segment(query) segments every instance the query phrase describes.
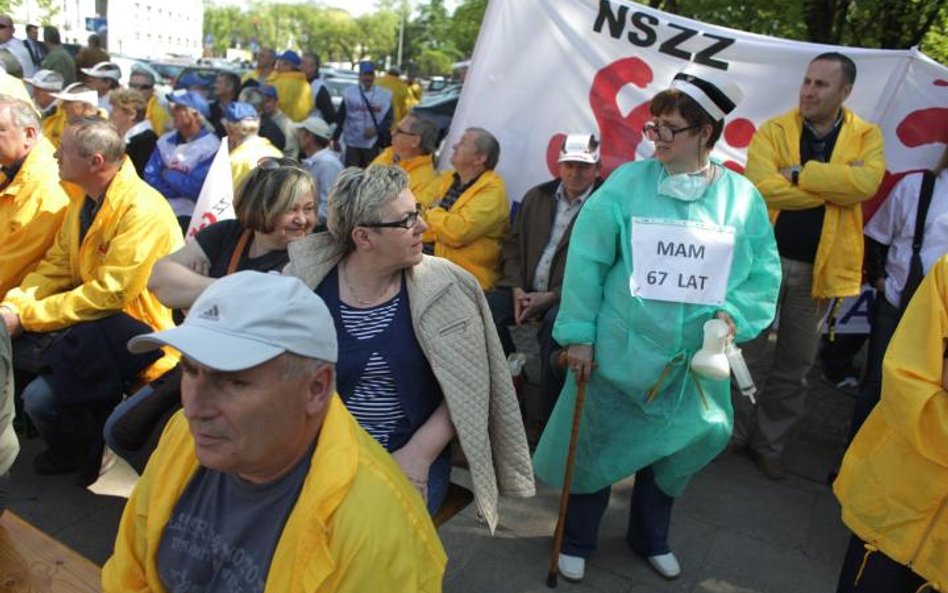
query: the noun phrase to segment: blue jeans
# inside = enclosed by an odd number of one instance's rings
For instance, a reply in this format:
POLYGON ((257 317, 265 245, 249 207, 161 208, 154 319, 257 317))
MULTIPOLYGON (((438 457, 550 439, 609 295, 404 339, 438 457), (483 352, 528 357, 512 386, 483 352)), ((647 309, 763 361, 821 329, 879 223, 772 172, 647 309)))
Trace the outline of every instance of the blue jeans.
POLYGON ((113 435, 113 428, 117 422, 120 422, 125 414, 139 405, 141 401, 154 393, 154 390, 151 385, 146 385, 137 392, 120 403, 112 412, 106 421, 103 431, 103 435, 106 445, 119 456, 127 461, 135 457, 138 451, 130 450, 123 447, 113 435))
MULTIPOLYGON (((656 483, 650 466, 637 471, 630 506, 629 521, 625 540, 634 551, 641 556, 654 556, 669 553, 668 534, 674 498, 663 492, 656 483)), ((596 549, 599 527, 609 501, 611 486, 593 493, 570 495, 565 525, 562 554, 586 558, 596 549)))
POLYGON ((52 383, 51 375, 38 375, 24 388, 22 395, 24 410, 31 420, 37 431, 51 449, 62 443, 63 435, 60 416, 57 405, 57 398, 52 383))

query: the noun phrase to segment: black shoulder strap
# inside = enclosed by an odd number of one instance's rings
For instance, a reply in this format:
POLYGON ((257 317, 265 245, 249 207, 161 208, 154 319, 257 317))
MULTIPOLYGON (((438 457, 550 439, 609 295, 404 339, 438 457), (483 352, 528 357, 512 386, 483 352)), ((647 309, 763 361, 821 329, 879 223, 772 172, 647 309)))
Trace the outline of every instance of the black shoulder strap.
POLYGON ((925 222, 933 193, 935 179, 935 175, 930 171, 923 172, 923 179, 920 192, 919 197, 912 249, 913 255, 919 254, 923 243, 925 222))
POLYGON ((362 89, 360 84, 358 88, 362 99, 369 113, 376 131, 380 130, 378 122, 371 105, 362 89))

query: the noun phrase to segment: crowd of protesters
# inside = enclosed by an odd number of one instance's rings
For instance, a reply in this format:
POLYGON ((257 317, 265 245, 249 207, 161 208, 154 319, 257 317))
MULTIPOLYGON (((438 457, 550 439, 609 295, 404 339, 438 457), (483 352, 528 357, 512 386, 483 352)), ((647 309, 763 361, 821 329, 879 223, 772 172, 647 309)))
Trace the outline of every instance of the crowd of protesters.
MULTIPOLYGON (((876 195, 886 169, 881 130, 844 106, 857 78, 857 63, 839 52, 816 55, 803 74, 798 107, 763 124, 750 142, 746 172, 738 175, 710 156, 743 92, 725 73, 689 65, 652 99, 643 135, 655 145, 654 158, 625 164, 602 180, 599 139, 587 129, 565 136, 556 158, 557 176, 527 191, 515 216, 498 166, 502 147, 490 130, 469 126, 450 149, 450 170, 436 170, 437 126, 410 110, 415 91, 392 69, 376 81, 375 64, 364 61, 336 112, 318 75, 319 56, 261 49, 253 72, 218 75, 210 102, 205 81, 194 79, 161 98, 149 73, 132 71, 128 89, 96 38, 68 65, 53 27, 39 43, 35 28, 26 42, 0 44, 21 67, 0 75, 0 318, 0 512, 18 445, 10 426, 16 400, 48 448, 32 461, 39 475, 77 472, 81 485, 95 481, 106 445, 143 474, 126 507, 103 579, 105 591, 168 590, 440 591, 447 559, 433 524, 450 493, 452 466, 463 456, 479 514, 496 530, 499 495, 530 497, 535 478, 562 487, 568 449, 577 455, 557 570, 568 581, 582 581, 614 483, 635 474, 625 542, 657 573, 671 580, 683 572, 669 539, 672 508, 692 477, 725 449, 747 452, 767 479, 784 478, 781 455, 806 402, 807 381, 825 323, 833 324, 839 299, 860 293, 864 267, 877 291, 869 353, 847 452, 834 488, 853 536, 837 586, 840 592, 948 591, 946 340, 948 336, 948 151, 933 171, 904 178, 864 231, 861 204, 876 195), (777 346, 754 407, 731 386, 730 378, 694 363, 713 326, 755 358, 773 333, 777 346), (535 323, 541 356, 541 408, 537 419, 524 418, 507 361, 515 347, 509 326, 535 323), (202 188, 223 141, 229 153, 236 219, 208 225, 184 242, 202 188), (700 284, 675 257, 698 247, 704 260, 700 284), (586 393, 581 430, 570 429, 580 393, 586 393)), ((3 35, 14 24, 0 14, 3 35)))

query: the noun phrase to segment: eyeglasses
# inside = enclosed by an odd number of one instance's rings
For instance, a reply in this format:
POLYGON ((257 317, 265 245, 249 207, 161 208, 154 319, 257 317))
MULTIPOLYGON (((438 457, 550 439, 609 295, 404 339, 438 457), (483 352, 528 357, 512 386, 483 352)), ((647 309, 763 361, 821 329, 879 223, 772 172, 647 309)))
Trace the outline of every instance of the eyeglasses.
POLYGON ((393 135, 398 135, 398 134, 414 136, 419 136, 421 135, 410 131, 404 130, 399 127, 396 127, 393 131, 393 135))
POLYGON ((154 88, 154 85, 150 84, 140 84, 130 83, 129 88, 137 90, 149 90, 154 88))
POLYGON ((416 204, 416 210, 410 213, 400 220, 388 222, 370 223, 358 225, 369 228, 400 228, 408 230, 413 229, 417 224, 420 218, 422 212, 422 208, 420 204, 416 204))
POLYGON ((651 141, 660 140, 664 142, 672 142, 677 134, 686 131, 701 127, 704 124, 698 124, 681 128, 674 128, 665 124, 660 124, 656 122, 648 122, 643 126, 642 131, 646 138, 651 141))
POLYGON ((8 25, 4 24, 0 24, 0 30, 10 28, 12 28, 8 25))

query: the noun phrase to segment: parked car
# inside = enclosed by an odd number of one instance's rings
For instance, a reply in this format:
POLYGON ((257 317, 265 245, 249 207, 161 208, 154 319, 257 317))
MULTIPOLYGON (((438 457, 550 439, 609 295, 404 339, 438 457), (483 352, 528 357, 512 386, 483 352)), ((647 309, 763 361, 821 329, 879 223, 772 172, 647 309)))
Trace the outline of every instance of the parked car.
POLYGON ((207 84, 207 88, 206 97, 209 102, 216 99, 215 82, 217 75, 222 72, 232 72, 240 78, 240 72, 234 70, 203 66, 188 66, 181 70, 175 82, 175 89, 184 88, 184 82, 197 76, 207 84))
POLYGON ((441 146, 449 130, 455 113, 462 88, 460 84, 454 84, 433 95, 425 94, 420 103, 412 109, 412 113, 426 116, 437 125, 439 132, 438 141, 440 154, 441 146))
POLYGON ((173 86, 180 73, 189 64, 153 61, 149 63, 155 71, 158 72, 167 85, 173 86))
POLYGON ((127 87, 131 74, 137 71, 142 72, 146 72, 152 76, 156 82, 155 93, 160 96, 170 91, 172 87, 164 81, 164 79, 158 71, 145 61, 125 56, 113 54, 110 58, 111 62, 119 66, 121 73, 120 83, 123 87, 127 87))
POLYGON ((346 88, 360 84, 357 77, 353 78, 346 76, 333 76, 324 79, 324 83, 330 94, 334 109, 338 110, 342 102, 342 95, 346 88))

